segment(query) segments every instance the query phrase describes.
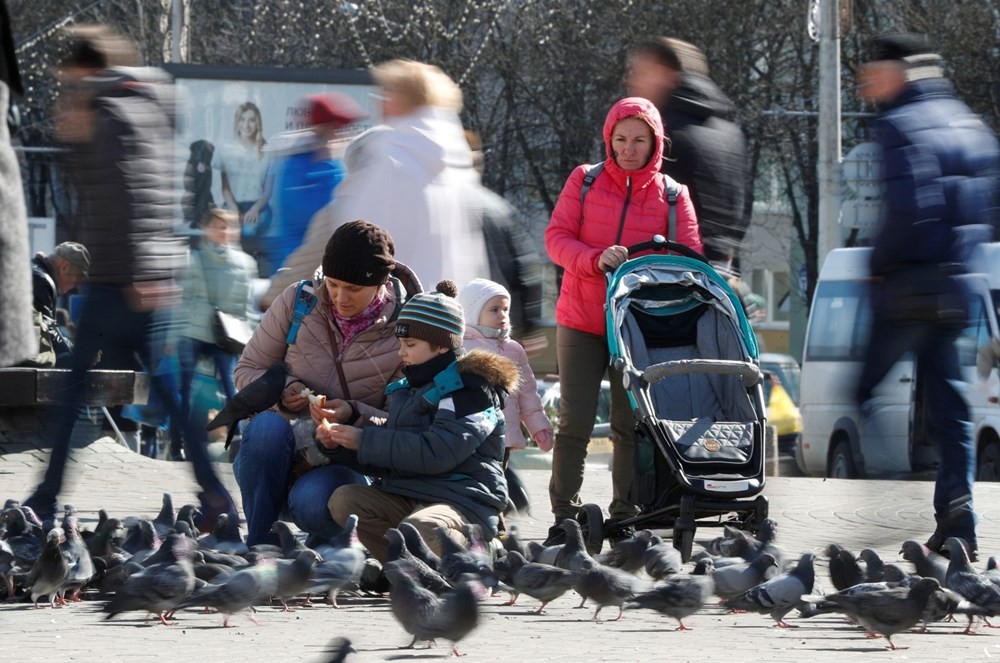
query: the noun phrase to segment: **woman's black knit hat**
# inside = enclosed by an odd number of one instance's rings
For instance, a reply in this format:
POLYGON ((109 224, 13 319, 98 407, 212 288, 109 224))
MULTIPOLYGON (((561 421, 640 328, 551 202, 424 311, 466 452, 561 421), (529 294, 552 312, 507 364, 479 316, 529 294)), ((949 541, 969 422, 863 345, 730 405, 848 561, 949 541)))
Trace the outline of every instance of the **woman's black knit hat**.
POLYGON ((395 265, 393 241, 389 233, 374 224, 361 220, 357 220, 342 225, 336 229, 326 246, 322 262, 323 276, 358 285, 367 286, 384 284, 395 265))

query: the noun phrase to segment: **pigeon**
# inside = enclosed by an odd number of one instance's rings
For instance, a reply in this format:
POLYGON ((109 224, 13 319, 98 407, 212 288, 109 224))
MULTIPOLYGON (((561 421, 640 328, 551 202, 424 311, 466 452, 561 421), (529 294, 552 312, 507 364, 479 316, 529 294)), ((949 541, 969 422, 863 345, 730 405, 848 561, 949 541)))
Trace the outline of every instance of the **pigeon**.
POLYGON ((831 583, 839 591, 843 591, 849 587, 864 581, 864 575, 857 563, 853 554, 842 546, 838 544, 830 544, 825 548, 825 553, 829 558, 829 571, 831 583))
POLYGON ((287 605, 287 600, 304 592, 307 588, 312 577, 315 566, 320 559, 319 555, 314 551, 307 549, 298 554, 294 560, 277 560, 277 585, 272 596, 280 601, 283 607, 283 612, 289 612, 293 610, 287 605))
POLYGON ((283 558, 288 559, 294 559, 302 552, 308 550, 307 546, 295 536, 290 523, 284 521, 278 520, 271 527, 270 532, 278 535, 280 544, 280 553, 283 558))
MULTIPOLYGON (((436 527, 435 533, 440 543, 442 551, 439 572, 448 582, 454 585, 460 575, 467 573, 477 576, 492 575, 492 559, 488 553, 464 549, 450 537, 450 529, 443 527, 436 527)), ((475 542, 475 535, 470 539, 475 542)))
POLYGON ((188 532, 181 532, 193 536, 198 529, 195 522, 195 518, 200 516, 200 511, 196 505, 192 504, 184 504, 178 511, 175 523, 175 529, 180 532, 180 526, 183 524, 186 528, 188 532))
POLYGON ((935 578, 923 578, 910 588, 897 588, 853 594, 841 593, 826 596, 825 601, 838 606, 841 612, 851 617, 867 629, 869 633, 880 634, 886 637, 889 649, 897 649, 891 640, 892 635, 911 628, 921 621, 931 596, 941 587, 935 578))
POLYGON ((399 529, 404 539, 407 548, 411 554, 422 561, 433 570, 438 571, 441 560, 439 556, 431 550, 416 527, 412 524, 405 521, 399 524, 399 529))
POLYGON ((715 590, 711 575, 704 573, 711 561, 699 561, 700 568, 693 574, 674 574, 667 581, 657 585, 650 591, 636 595, 626 607, 627 609, 640 608, 649 608, 677 620, 679 626, 677 630, 690 630, 690 627, 684 625, 682 620, 700 610, 715 590))
MULTIPOLYGON (((192 561, 194 568, 195 577, 207 583, 219 584, 236 572, 232 567, 221 564, 207 562, 202 551, 198 550, 193 553, 192 557, 192 561)), ((161 551, 173 543, 168 534, 168 538, 161 547, 161 551)))
POLYGON ((106 619, 110 619, 116 615, 128 611, 143 611, 156 614, 163 625, 170 625, 165 616, 171 612, 194 591, 196 578, 191 560, 195 547, 195 543, 182 539, 173 539, 169 554, 174 558, 169 562, 154 565, 130 576, 103 609, 107 614, 106 619))
POLYGON ((624 604, 638 594, 648 591, 649 584, 622 570, 595 564, 592 568, 583 572, 575 588, 585 600, 591 600, 598 605, 592 620, 597 620, 599 614, 606 606, 617 606, 619 610, 618 615, 610 621, 617 621, 621 619, 624 604))
POLYGON ((250 417, 271 407, 280 400, 285 387, 288 368, 284 362, 279 361, 268 368, 260 377, 248 384, 227 401, 224 407, 206 426, 206 430, 210 431, 223 426, 230 426, 223 448, 228 449, 237 430, 239 421, 250 417))
POLYGON ((511 581, 515 592, 508 605, 515 605, 519 594, 525 594, 542 602, 535 614, 543 614, 544 609, 547 604, 566 593, 579 579, 579 573, 544 564, 528 562, 517 550, 508 552, 507 557, 512 575, 511 581))
POLYGON ((904 559, 913 563, 917 574, 923 577, 933 577, 943 586, 947 586, 946 579, 948 560, 938 554, 931 551, 924 545, 914 540, 903 541, 900 552, 904 559))
POLYGON ((529 554, 525 556, 529 561, 551 565, 555 565, 555 561, 556 557, 562 549, 562 544, 551 546, 545 546, 535 541, 529 541, 527 547, 529 554))
POLYGON ((40 556, 33 566, 24 587, 30 591, 30 597, 36 609, 38 608, 38 600, 43 596, 49 596, 50 607, 55 608, 57 599, 61 604, 66 602, 63 599, 63 592, 69 573, 69 566, 61 551, 60 546, 64 539, 63 531, 59 528, 54 528, 48 533, 40 556))
POLYGON ((63 522, 63 530, 66 541, 60 546, 69 566, 69 573, 65 587, 67 591, 72 590, 71 600, 80 601, 79 595, 82 589, 97 574, 93 561, 79 532, 76 516, 66 516, 63 522))
POLYGON ((230 514, 225 512, 218 515, 215 526, 211 534, 204 536, 198 540, 198 547, 207 548, 224 554, 239 555, 248 553, 248 548, 241 538, 237 522, 233 520, 230 514))
POLYGON ((876 551, 871 548, 864 548, 859 553, 858 558, 865 563, 865 578, 867 582, 881 582, 885 580, 885 563, 876 551))
MULTIPOLYGON (((978 574, 971 566, 966 548, 960 538, 950 537, 944 541, 944 547, 948 550, 950 559, 946 574, 946 587, 956 592, 973 605, 981 608, 990 615, 1000 612, 1000 588, 989 579, 978 574)), ((971 633, 972 619, 970 614, 969 624, 965 631, 966 635, 971 633)))
POLYGON ((998 566, 996 557, 990 556, 987 562, 987 568, 982 575, 990 580, 995 584, 1000 585, 1000 569, 998 566))
MULTIPOLYGON (((634 574, 644 567, 644 554, 653 543, 654 538, 651 530, 642 530, 632 537, 618 542, 605 554, 599 559, 599 563, 621 569, 634 574)), ((658 542, 663 541, 659 537, 655 537, 658 542)))
POLYGON ((161 542, 156 533, 155 526, 147 517, 138 520, 121 546, 123 550, 133 555, 133 561, 140 563, 159 548, 161 542))
POLYGON ((329 603, 335 608, 340 608, 337 602, 337 594, 344 589, 355 589, 359 587, 361 577, 365 567, 365 553, 360 547, 348 547, 329 554, 320 562, 315 565, 312 581, 307 588, 307 593, 327 593, 329 603))
POLYGON ((0 581, 2 579, 7 590, 7 598, 12 598, 14 594, 14 588, 13 583, 10 577, 12 571, 16 568, 14 552, 8 543, 0 537, 0 581))
POLYGON ((521 513, 530 516, 530 496, 526 486, 521 478, 514 469, 509 466, 504 471, 508 489, 508 503, 504 513, 507 514, 513 512, 521 513))
POLYGON ((681 554, 670 543, 664 542, 658 536, 652 539, 657 542, 644 551, 642 558, 642 564, 648 575, 656 580, 661 580, 669 576, 680 572, 683 564, 681 554))
MULTIPOLYGON (((236 613, 249 608, 253 611, 253 606, 277 592, 278 570, 275 563, 265 562, 239 570, 220 584, 210 584, 195 592, 181 603, 178 608, 201 606, 215 609, 225 615, 223 627, 229 627, 229 617, 236 613)), ((257 622, 251 615, 251 621, 257 622)))
POLYGON ((420 585, 409 563, 403 560, 387 563, 384 568, 392 584, 390 603, 393 614, 407 632, 413 635, 413 640, 408 647, 412 648, 419 640, 432 640, 440 637, 450 640, 454 643, 452 655, 460 655, 456 645, 478 625, 478 604, 472 587, 469 582, 462 580, 453 591, 439 597, 420 585))
POLYGON ((765 571, 776 567, 777 563, 774 557, 769 554, 763 554, 752 562, 746 562, 715 569, 712 575, 716 594, 720 599, 725 600, 742 595, 750 589, 765 581, 765 571))
POLYGON ((346 637, 337 637, 331 642, 327 651, 330 656, 327 660, 327 663, 344 663, 349 653, 357 653, 350 640, 346 637))
POLYGON ((173 506, 172 495, 165 491, 162 496, 162 505, 160 511, 153 521, 153 523, 156 533, 160 538, 165 537, 168 532, 173 530, 177 522, 173 506))
POLYGON ((566 533, 566 542, 555 558, 554 566, 577 572, 587 571, 599 565, 586 550, 580 525, 576 520, 567 518, 560 521, 560 526, 566 533))
POLYGON ((803 604, 802 597, 812 592, 815 582, 814 562, 815 556, 811 553, 804 553, 794 568, 748 590, 743 594, 727 600, 724 604, 731 609, 750 611, 769 614, 779 627, 784 628, 790 627, 783 618, 793 609, 803 604))
POLYGON ((120 520, 116 518, 106 518, 104 521, 99 523, 92 536, 85 540, 88 550, 92 557, 100 557, 108 555, 112 550, 114 546, 113 539, 119 536, 122 525, 120 520))
POLYGON ((411 567, 417 581, 420 585, 437 595, 449 591, 452 587, 442 574, 432 569, 425 563, 418 559, 409 552, 402 534, 397 528, 388 528, 385 535, 389 542, 386 559, 390 562, 401 560, 411 567))
POLYGON ((508 525, 506 536, 501 538, 503 546, 508 553, 512 551, 517 551, 526 559, 530 559, 530 554, 528 548, 520 538, 519 528, 515 525, 508 525))

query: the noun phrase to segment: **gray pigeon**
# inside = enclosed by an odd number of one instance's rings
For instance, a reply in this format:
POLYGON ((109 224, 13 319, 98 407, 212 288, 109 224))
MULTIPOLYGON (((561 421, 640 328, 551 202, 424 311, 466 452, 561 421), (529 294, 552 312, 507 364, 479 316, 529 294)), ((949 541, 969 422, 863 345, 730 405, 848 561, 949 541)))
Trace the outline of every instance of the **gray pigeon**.
POLYGON ((881 582, 885 580, 885 562, 873 548, 864 548, 859 553, 858 558, 865 563, 865 574, 867 582, 881 582))
POLYGON ((917 574, 923 577, 933 577, 943 586, 947 586, 946 579, 948 560, 938 554, 931 551, 924 545, 914 540, 903 541, 900 552, 904 559, 913 563, 917 574))
POLYGON ((924 612, 933 593, 940 589, 939 583, 934 578, 923 578, 911 588, 897 588, 853 594, 840 593, 827 596, 825 601, 839 606, 841 612, 851 617, 867 629, 869 633, 877 633, 886 637, 890 649, 897 649, 891 641, 892 635, 913 627, 923 619, 924 612))
POLYGON ((3 581, 7 591, 7 598, 12 598, 14 594, 14 587, 10 576, 15 567, 15 556, 9 544, 4 540, 0 538, 0 577, 3 581))
POLYGON ((511 568, 512 576, 512 584, 515 591, 509 605, 515 605, 519 594, 523 593, 542 602, 535 614, 543 614, 544 609, 547 604, 566 593, 579 579, 578 573, 548 565, 528 562, 519 552, 513 550, 508 552, 507 558, 511 568))
POLYGON ((804 553, 794 568, 748 590, 743 594, 725 601, 726 606, 735 610, 746 610, 770 615, 778 627, 785 628, 791 626, 784 621, 784 617, 793 609, 803 605, 802 596, 812 593, 815 581, 814 564, 815 555, 811 553, 804 553))
POLYGON ((330 604, 335 608, 340 608, 337 602, 337 594, 344 589, 358 589, 365 566, 365 554, 363 549, 359 547, 348 547, 333 551, 328 551, 323 557, 322 561, 316 564, 313 571, 313 577, 307 589, 307 593, 327 593, 330 604))
MULTIPOLYGON (((492 575, 492 557, 487 553, 463 548, 450 537, 448 528, 442 527, 437 527, 434 532, 438 538, 442 551, 439 568, 439 573, 453 585, 461 575, 466 573, 478 576, 492 575)), ((474 535, 471 540, 475 541, 474 535)))
POLYGON ((133 554, 132 560, 141 564, 144 559, 155 552, 159 547, 161 542, 157 534, 152 521, 147 518, 140 518, 133 526, 121 547, 124 551, 133 554))
POLYGON ((439 570, 441 560, 439 556, 435 553, 430 548, 416 527, 412 524, 405 521, 399 524, 399 529, 404 539, 407 548, 412 555, 424 562, 427 566, 436 571, 439 570))
POLYGON ((270 408, 280 400, 285 387, 288 368, 284 362, 279 361, 268 368, 260 377, 248 384, 231 398, 206 427, 208 431, 224 426, 229 427, 224 447, 229 448, 240 421, 270 408))
POLYGON ((769 554, 763 554, 752 562, 745 562, 715 569, 712 575, 715 587, 715 593, 720 599, 725 600, 742 595, 751 588, 765 581, 765 573, 768 569, 776 567, 777 563, 774 557, 769 554))
POLYGON ((412 648, 419 640, 432 640, 439 637, 449 639, 455 643, 451 654, 459 655, 456 644, 478 625, 478 606, 472 586, 463 579, 454 591, 439 597, 420 585, 409 562, 400 560, 386 564, 384 569, 392 585, 390 603, 393 614, 407 632, 413 635, 413 640, 407 647, 412 648))
POLYGON ((502 539, 503 546, 507 552, 513 551, 517 551, 527 560, 531 561, 528 547, 520 538, 519 528, 515 525, 508 525, 506 537, 502 539))
MULTIPOLYGON (((978 574, 971 566, 966 548, 960 538, 950 537, 944 541, 944 546, 949 551, 950 559, 946 574, 946 587, 954 591, 971 603, 991 615, 1000 612, 1000 588, 989 579, 978 574)), ((970 634, 973 622, 970 614, 968 627, 964 630, 966 634, 970 634)))
POLYGON ((273 523, 270 532, 277 534, 279 539, 281 556, 286 559, 295 559, 300 553, 309 549, 304 543, 297 538, 290 523, 279 520, 273 523))
POLYGON ((193 504, 184 504, 178 511, 175 523, 175 529, 179 532, 194 537, 198 529, 195 523, 195 518, 201 516, 200 508, 193 504), (185 527, 185 531, 181 531, 179 528, 182 523, 185 527))
POLYGON ((557 556, 562 549, 563 545, 545 546, 535 541, 530 541, 527 545, 529 555, 526 555, 526 559, 533 562, 551 565, 555 565, 555 561, 557 556))
POLYGON ((165 616, 175 610, 179 604, 191 594, 195 587, 195 577, 191 557, 195 547, 193 542, 183 539, 173 539, 170 552, 173 558, 171 562, 153 565, 129 577, 117 592, 112 600, 105 605, 104 612, 108 613, 106 619, 110 619, 116 615, 128 611, 141 611, 157 614, 162 624, 170 625, 165 616))
POLYGON ((583 572, 575 588, 585 601, 590 600, 598 605, 592 619, 597 620, 599 613, 607 606, 617 606, 619 610, 618 615, 610 621, 617 621, 621 619, 624 604, 633 599, 637 595, 650 589, 650 583, 641 580, 623 570, 596 565, 592 568, 583 572))
POLYGON ((829 573, 831 582, 837 591, 842 591, 853 585, 863 582, 863 575, 854 560, 853 554, 841 545, 832 542, 825 548, 825 553, 829 559, 829 573), (854 562, 853 566, 848 563, 854 562))
POLYGON ((397 528, 388 528, 385 535, 389 543, 387 554, 387 562, 401 560, 412 568, 412 572, 420 585, 437 595, 451 590, 452 586, 442 574, 432 569, 409 552, 402 534, 397 528))
POLYGON ((645 550, 642 559, 643 566, 649 576, 656 580, 661 580, 671 575, 681 572, 683 564, 680 552, 675 549, 672 544, 663 541, 658 537, 653 537, 655 543, 645 550))
POLYGON ((66 541, 60 546, 69 566, 69 573, 66 584, 65 589, 73 592, 69 600, 80 601, 79 595, 82 589, 95 576, 96 572, 93 561, 80 534, 76 516, 66 516, 63 522, 63 529, 66 541))
POLYGON ((346 637, 337 637, 331 642, 327 651, 330 656, 325 663, 344 663, 349 653, 357 653, 350 640, 346 637))
MULTIPOLYGON (((178 608, 201 606, 215 609, 224 615, 223 627, 229 627, 228 619, 231 615, 249 608, 253 610, 254 605, 275 594, 277 590, 278 572, 277 565, 272 562, 266 562, 239 570, 220 584, 210 584, 195 592, 180 604, 178 608)), ((250 620, 258 623, 251 615, 250 620)))
POLYGON ((298 554, 294 560, 276 560, 277 570, 277 584, 272 596, 280 601, 283 607, 283 612, 289 612, 293 610, 287 605, 287 600, 306 591, 313 576, 314 569, 320 557, 315 551, 307 549, 298 554))
POLYGON ((35 608, 39 608, 38 601, 42 596, 48 596, 50 600, 50 607, 54 608, 57 600, 61 603, 66 603, 63 599, 63 592, 69 573, 69 566, 61 551, 60 546, 64 539, 63 531, 59 528, 54 528, 48 533, 40 556, 32 568, 25 585, 35 608))
POLYGON ((165 537, 167 533, 173 530, 177 522, 172 500, 172 495, 165 491, 162 496, 162 502, 161 509, 153 521, 154 528, 159 537, 165 537))
POLYGON ((212 533, 198 539, 198 547, 207 548, 221 553, 235 555, 242 555, 248 553, 248 548, 241 537, 237 523, 232 521, 228 513, 223 512, 218 515, 212 533))
POLYGON ((646 529, 636 533, 633 537, 616 542, 609 552, 601 556, 597 561, 604 565, 619 568, 633 574, 643 568, 644 560, 644 554, 654 541, 661 542, 660 537, 654 537, 650 530, 646 529))
POLYGON ((88 550, 92 557, 102 557, 107 555, 114 550, 114 540, 120 536, 122 525, 121 521, 116 518, 106 518, 104 521, 99 523, 92 536, 85 539, 88 550))
MULTIPOLYGON (((655 586, 652 590, 635 596, 625 608, 646 608, 654 610, 678 621, 678 630, 691 630, 684 625, 682 620, 700 610, 713 593, 714 587, 711 575, 706 575, 703 568, 700 574, 674 574, 666 581, 655 586)), ((706 567, 711 562, 703 561, 698 563, 706 567)))
POLYGON ((560 526, 566 533, 566 541, 562 548, 556 556, 553 565, 574 572, 583 572, 594 568, 599 565, 587 551, 583 539, 582 530, 578 521, 567 518, 560 521, 560 526))

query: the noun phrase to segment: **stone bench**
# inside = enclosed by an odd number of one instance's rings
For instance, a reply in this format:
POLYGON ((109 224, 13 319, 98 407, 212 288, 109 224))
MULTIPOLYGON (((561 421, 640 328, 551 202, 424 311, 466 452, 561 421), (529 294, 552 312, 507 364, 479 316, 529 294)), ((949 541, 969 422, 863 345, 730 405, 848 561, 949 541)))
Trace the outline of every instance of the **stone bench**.
MULTIPOLYGON (((45 448, 44 430, 49 406, 57 406, 63 401, 62 388, 70 372, 66 369, 32 368, 2 368, 0 372, 0 454, 45 448)), ((92 370, 87 372, 87 380, 82 405, 97 408, 131 403, 146 404, 149 394, 149 376, 145 373, 116 370, 92 370)), ((74 432, 74 446, 82 446, 94 440, 93 431, 86 431, 79 424, 74 432)))

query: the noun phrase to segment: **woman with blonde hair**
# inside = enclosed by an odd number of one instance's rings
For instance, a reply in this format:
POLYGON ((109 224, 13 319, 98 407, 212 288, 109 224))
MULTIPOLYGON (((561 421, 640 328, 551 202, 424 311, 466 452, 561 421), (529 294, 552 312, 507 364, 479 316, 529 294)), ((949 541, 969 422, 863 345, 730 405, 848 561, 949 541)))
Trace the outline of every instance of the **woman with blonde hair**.
POLYGON ((225 207, 239 215, 241 226, 241 244, 244 251, 258 261, 259 275, 267 277, 272 271, 264 259, 263 239, 270 225, 272 213, 269 203, 273 187, 273 178, 265 156, 262 117, 258 106, 249 100, 237 107, 234 116, 234 140, 225 142, 215 153, 213 166, 220 171, 222 192, 225 207))
POLYGON ((460 89, 439 67, 409 60, 393 60, 374 67, 371 73, 381 87, 383 122, 356 137, 347 148, 344 159, 347 175, 336 191, 335 199, 313 217, 304 242, 285 262, 262 303, 269 304, 288 284, 312 275, 321 259, 323 245, 337 227, 354 219, 366 219, 392 233, 401 260, 410 266, 423 282, 435 283, 446 277, 462 283, 490 273, 481 228, 481 215, 469 192, 479 188, 479 178, 458 115, 463 98, 460 89))

